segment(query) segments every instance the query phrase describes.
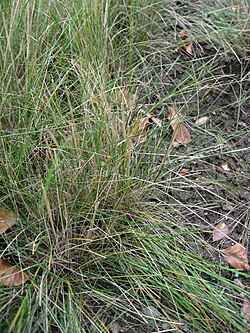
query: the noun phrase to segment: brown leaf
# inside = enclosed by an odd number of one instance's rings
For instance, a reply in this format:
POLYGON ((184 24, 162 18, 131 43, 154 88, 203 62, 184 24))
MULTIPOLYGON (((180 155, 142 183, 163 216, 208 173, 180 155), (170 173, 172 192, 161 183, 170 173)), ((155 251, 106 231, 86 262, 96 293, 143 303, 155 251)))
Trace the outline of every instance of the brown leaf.
POLYGON ((183 168, 185 167, 181 168, 180 173, 183 174, 189 173, 191 170, 190 168, 183 168))
POLYGON ((180 49, 186 52, 191 55, 192 55, 193 51, 192 48, 193 50, 193 44, 189 41, 189 37, 186 31, 185 30, 181 30, 179 33, 179 37, 183 40, 184 40, 184 42, 180 47, 180 49))
POLYGON ((180 124, 177 131, 176 130, 177 136, 176 134, 175 141, 176 141, 182 144, 186 144, 190 142, 191 141, 191 137, 189 132, 187 128, 182 124, 180 124))
POLYGON ((171 107, 169 107, 168 110, 169 110, 169 114, 168 118, 170 121, 171 126, 174 132, 174 141, 185 145, 191 141, 191 137, 189 132, 187 128, 182 124, 181 125, 182 120, 180 115, 178 114, 177 113, 175 109, 171 107))
POLYGON ((138 143, 141 143, 145 141, 147 137, 147 132, 152 124, 153 123, 159 127, 163 126, 162 125, 162 120, 161 120, 156 116, 148 114, 147 115, 147 116, 141 119, 138 124, 135 125, 134 128, 132 132, 137 135, 139 135, 136 139, 135 141, 138 143))
POLYGON ((190 43, 188 44, 184 46, 183 45, 184 51, 185 51, 189 54, 192 55, 193 51, 193 45, 194 44, 190 43))
POLYGON ((0 259, 0 284, 10 287, 14 286, 18 286, 23 284, 30 278, 27 274, 22 272, 17 266, 13 266, 9 263, 7 259, 0 259))
POLYGON ((237 244, 234 245, 222 250, 222 253, 223 251, 225 255, 225 259, 233 268, 237 269, 241 269, 250 270, 250 265, 249 267, 247 255, 245 248, 242 245, 237 243, 237 244))
POLYGON ((213 231, 213 241, 218 241, 222 239, 227 235, 229 230, 227 225, 226 224, 222 222, 223 223, 218 224, 213 231))
POLYGON ((242 316, 243 316, 248 320, 250 320, 250 301, 248 299, 244 299, 244 301, 242 305, 241 312, 242 316))
POLYGON ((0 234, 2 234, 15 223, 16 219, 16 218, 12 213, 8 212, 1 208, 0 209, 0 234))

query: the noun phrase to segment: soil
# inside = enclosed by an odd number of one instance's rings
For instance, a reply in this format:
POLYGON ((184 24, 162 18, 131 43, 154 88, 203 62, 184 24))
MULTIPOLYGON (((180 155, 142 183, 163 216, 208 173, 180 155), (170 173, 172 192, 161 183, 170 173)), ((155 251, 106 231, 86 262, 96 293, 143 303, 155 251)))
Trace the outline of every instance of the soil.
MULTIPOLYGON (((249 241, 250 225, 250 139, 249 131, 250 120, 250 101, 247 97, 245 101, 237 102, 241 89, 239 85, 240 77, 239 63, 233 59, 221 65, 216 75, 225 75, 222 81, 215 89, 205 89, 196 96, 196 100, 187 98, 188 93, 172 103, 181 107, 189 108, 188 117, 186 124, 188 128, 192 128, 191 132, 192 140, 189 145, 172 148, 169 157, 170 162, 179 159, 177 166, 173 168, 174 181, 171 176, 171 185, 161 200, 165 200, 171 208, 175 207, 174 215, 179 214, 179 229, 184 230, 197 228, 197 236, 202 242, 190 249, 202 258, 210 260, 216 264, 228 267, 227 263, 219 251, 239 242, 245 247, 250 261, 250 245, 249 241), (217 242, 212 242, 212 232, 215 226, 223 222, 229 227, 229 236, 217 242), (208 122, 201 126, 194 126, 194 122, 202 116, 209 116, 208 122), (223 169, 224 162, 228 165, 228 170, 223 169), (188 171, 182 173, 183 169, 188 171)), ((142 323, 134 318, 124 318, 110 327, 110 333, 148 333, 164 331, 168 331, 168 327, 157 327, 153 321, 149 324, 142 323)), ((160 82, 161 87, 156 95, 152 94, 148 103, 149 107, 163 96, 171 86, 163 87, 160 82)), ((166 81, 173 82, 178 82, 178 77, 183 75, 181 70, 178 75, 177 71, 167 75, 166 81)), ((240 275, 240 282, 250 289, 250 279, 240 275)), ((155 112, 161 118, 167 119, 167 111, 160 108, 155 112)), ((230 272, 220 271, 225 277, 234 280, 237 276, 230 272)), ((177 328, 176 332, 192 333, 186 326, 177 328)), ((211 49, 204 46, 204 55, 211 55, 211 49)), ((250 63, 245 63, 245 76, 250 70, 250 63)), ((244 91, 250 91, 250 84, 244 85, 244 91)), ((210 281, 211 277, 203 276, 210 281)), ((176 54, 176 58, 180 58, 180 54, 176 54)), ((166 184, 170 181, 166 178, 166 184)))
MULTIPOLYGON (((185 90, 177 96, 171 97, 166 101, 166 106, 161 105, 153 110, 160 119, 167 120, 167 104, 186 111, 187 117, 186 125, 191 130, 192 142, 186 146, 173 147, 169 155, 170 166, 173 161, 179 160, 177 164, 173 169, 174 180, 171 179, 171 185, 161 200, 165 200, 170 207, 175 207, 174 215, 178 214, 180 218, 179 229, 197 228, 197 235, 207 246, 194 246, 193 251, 203 258, 220 265, 228 267, 227 263, 219 251, 237 243, 241 244, 245 247, 250 263, 250 245, 249 241, 250 227, 250 137, 249 133, 250 121, 250 63, 249 58, 245 57, 239 62, 234 55, 225 57, 225 61, 216 63, 216 68, 213 72, 213 77, 208 77, 204 79, 203 85, 197 94, 185 90), (212 232, 215 226, 223 222, 229 227, 229 236, 217 242, 212 242, 212 232), (210 117, 208 121, 200 126, 194 126, 195 121, 204 116, 210 117), (188 169, 182 174, 183 168, 188 169), (228 167, 226 171, 225 162, 228 167), (245 77, 244 82, 241 77, 245 77)), ((199 59, 201 65, 204 58, 204 64, 218 52, 212 45, 204 44, 194 45, 193 55, 191 56, 181 51, 173 53, 161 61, 161 68, 147 77, 142 77, 143 87, 139 92, 140 96, 147 96, 145 106, 149 109, 175 88, 190 68, 194 58, 199 59), (159 77, 159 82, 154 82, 154 88, 150 87, 150 80, 155 75, 159 77), (170 63, 176 64, 172 67, 168 67, 170 63)), ((112 333, 144 333, 157 332, 157 328, 153 325, 149 326, 134 322, 129 328, 121 321, 111 329, 112 333)), ((240 275, 240 280, 246 287, 250 288, 250 279, 240 275)), ((236 277, 231 273, 223 271, 224 276, 232 279, 236 277)), ((188 332, 187 328, 183 327, 178 332, 188 332)), ((152 63, 159 63, 159 59, 152 59, 152 63)), ((175 35, 176 31, 169 31, 170 35, 175 35)))

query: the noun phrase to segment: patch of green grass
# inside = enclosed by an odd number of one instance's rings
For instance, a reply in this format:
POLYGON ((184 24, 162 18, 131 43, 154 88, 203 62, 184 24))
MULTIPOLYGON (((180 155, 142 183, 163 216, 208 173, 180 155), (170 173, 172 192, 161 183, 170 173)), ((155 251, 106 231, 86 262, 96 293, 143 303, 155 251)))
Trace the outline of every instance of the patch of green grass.
MULTIPOLYGON (((233 272, 221 259, 219 247, 209 242, 214 223, 209 217, 217 212, 222 204, 229 202, 236 206, 248 204, 240 199, 241 187, 235 185, 239 178, 245 180, 250 176, 243 154, 248 148, 244 144, 250 129, 239 121, 249 101, 247 89, 249 45, 246 38, 249 14, 246 3, 231 1, 226 5, 218 1, 208 2, 202 8, 195 2, 174 3, 167 1, 63 1, 59 2, 47 1, 1 3, 0 57, 1 75, 0 179, 1 205, 10 209, 19 216, 17 224, 0 237, 1 250, 0 257, 17 264, 30 275, 30 281, 23 286, 12 288, 1 286, 0 311, 2 316, 0 326, 2 332, 115 332, 115 324, 127 332, 181 332, 184 328, 190 332, 245 332, 248 326, 241 314, 242 299, 239 294, 249 295, 249 289, 242 290, 230 279, 233 272), (187 147, 169 148, 171 133, 167 116, 167 104, 181 109, 193 139, 187 147), (134 139, 133 124, 148 113, 156 114, 165 122, 162 128, 152 128, 145 143, 137 144, 134 139), (188 56, 176 50, 179 42, 178 33, 179 29, 186 29, 194 46, 194 56, 188 56), (237 127, 228 132, 224 130, 226 111, 232 107, 237 117, 237 127), (229 159, 233 168, 230 178, 217 172, 222 159, 229 159), (194 126, 195 120, 204 114, 211 118, 205 127, 194 126), (132 106, 120 96, 126 91, 138 95, 132 106), (180 169, 187 166, 194 170, 188 174, 180 174, 180 169), (234 91, 234 100, 227 98, 234 91), (204 48, 209 46, 209 53, 204 52, 204 48)), ((242 243, 249 235, 249 226, 239 217, 238 224, 244 226, 242 243)), ((229 236, 226 241, 239 241, 229 236)), ((229 222, 234 218, 228 214, 229 222)))

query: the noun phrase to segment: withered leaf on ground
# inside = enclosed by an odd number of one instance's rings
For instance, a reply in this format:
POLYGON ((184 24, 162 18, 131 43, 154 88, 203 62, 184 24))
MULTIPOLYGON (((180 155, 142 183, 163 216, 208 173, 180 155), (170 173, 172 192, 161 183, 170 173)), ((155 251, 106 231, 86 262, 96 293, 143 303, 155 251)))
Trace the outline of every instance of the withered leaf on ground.
POLYGON ((170 124, 174 132, 174 141, 185 145, 191 141, 191 137, 189 132, 187 128, 182 124, 182 117, 178 114, 174 108, 170 107, 168 108, 169 112, 168 119, 170 120, 170 124))
POLYGON ((183 174, 189 173, 191 170, 190 168, 186 168, 184 167, 180 169, 180 173, 183 174))
POLYGON ((213 233, 213 241, 218 241, 222 239, 228 234, 229 230, 227 225, 223 222, 219 224, 214 228, 213 233))
POLYGON ((189 37, 186 31, 185 30, 181 30, 179 33, 179 37, 183 40, 183 44, 180 47, 180 49, 186 52, 191 55, 192 55, 193 51, 193 45, 191 41, 190 43, 189 37))
POLYGON ((9 228, 13 225, 15 224, 16 218, 13 213, 8 212, 2 208, 0 208, 0 234, 2 234, 9 228))
POLYGON ((135 140, 137 143, 141 143, 145 141, 147 137, 147 132, 152 124, 154 124, 161 128, 162 124, 162 120, 160 120, 157 116, 153 115, 147 114, 147 116, 141 119, 140 120, 134 127, 132 132, 137 135, 139 136, 135 138, 135 140))
POLYGON ((25 273, 20 270, 17 266, 13 266, 9 263, 7 259, 0 259, 0 285, 4 285, 10 287, 15 286, 19 286, 25 283, 29 278, 29 276, 25 273))
POLYGON ((222 250, 223 253, 225 257, 225 259, 233 268, 237 269, 241 269, 250 270, 250 265, 249 267, 247 255, 245 248, 240 244, 238 243, 234 245, 222 250))

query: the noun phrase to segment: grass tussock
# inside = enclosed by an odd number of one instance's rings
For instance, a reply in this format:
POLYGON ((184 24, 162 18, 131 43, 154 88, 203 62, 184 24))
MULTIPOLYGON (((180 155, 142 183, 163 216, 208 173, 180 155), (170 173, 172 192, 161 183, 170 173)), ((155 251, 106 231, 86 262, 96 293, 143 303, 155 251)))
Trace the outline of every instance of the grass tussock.
POLYGON ((1 287, 1 332, 207 332, 246 332, 248 325, 241 313, 242 300, 240 293, 250 296, 248 287, 244 291, 230 279, 234 271, 226 265, 220 254, 220 248, 210 242, 211 230, 226 215, 217 208, 228 202, 241 209, 237 218, 228 214, 228 224, 241 226, 240 237, 227 236, 227 241, 247 243, 249 235, 249 202, 244 195, 245 185, 249 177, 247 158, 249 127, 240 117, 246 115, 249 104, 249 8, 246 1, 173 2, 169 1, 101 1, 19 1, 9 4, 6 0, 0 4, 1 38, 0 58, 1 88, 0 143, 0 204, 19 216, 17 224, 0 237, 1 258, 8 258, 30 275, 30 282, 15 288, 1 287), (170 148, 171 134, 166 105, 181 109, 193 141, 186 147, 170 148), (163 128, 151 127, 146 142, 139 144, 135 141, 134 124, 148 113, 155 114, 163 120, 163 128), (181 28, 186 30, 194 46, 195 57, 178 51, 178 32, 181 28), (217 172, 221 161, 229 160, 232 170, 230 177, 217 172), (205 115, 211 119, 205 127, 197 127, 194 120, 205 115), (179 172, 184 166, 194 170, 186 175, 179 172), (234 122, 230 125, 228 110, 232 110, 234 122))

